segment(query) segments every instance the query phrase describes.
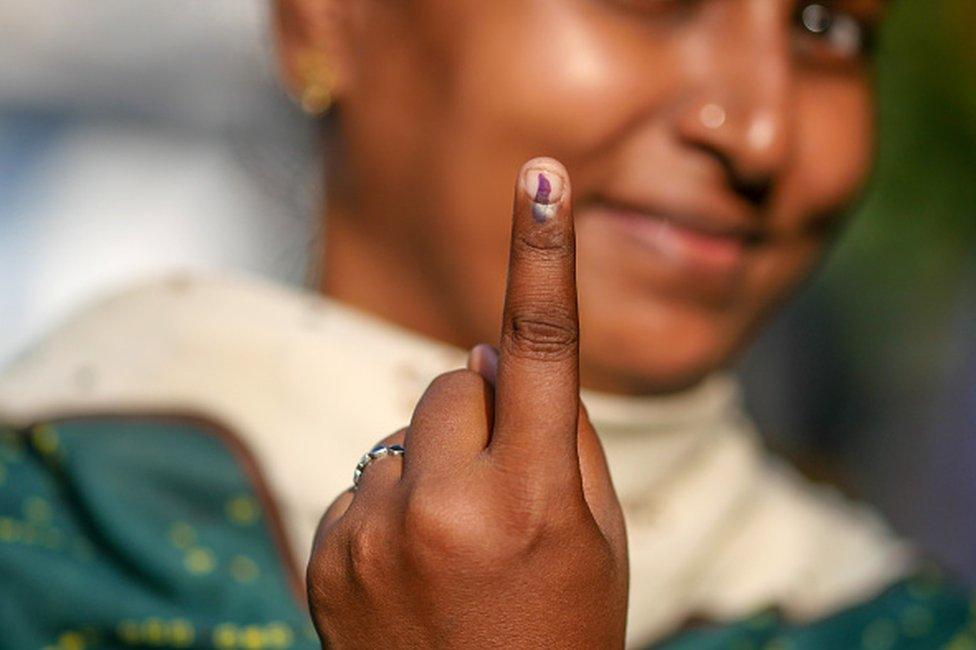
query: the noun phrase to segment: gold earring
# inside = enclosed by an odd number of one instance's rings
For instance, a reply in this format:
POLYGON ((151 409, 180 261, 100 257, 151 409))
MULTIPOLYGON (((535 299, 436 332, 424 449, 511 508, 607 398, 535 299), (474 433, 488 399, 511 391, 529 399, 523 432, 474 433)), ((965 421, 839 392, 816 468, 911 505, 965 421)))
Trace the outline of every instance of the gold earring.
POLYGON ((326 114, 334 103, 335 72, 329 58, 321 52, 309 52, 300 56, 297 62, 297 72, 302 85, 299 101, 301 107, 308 115, 319 116, 326 114))

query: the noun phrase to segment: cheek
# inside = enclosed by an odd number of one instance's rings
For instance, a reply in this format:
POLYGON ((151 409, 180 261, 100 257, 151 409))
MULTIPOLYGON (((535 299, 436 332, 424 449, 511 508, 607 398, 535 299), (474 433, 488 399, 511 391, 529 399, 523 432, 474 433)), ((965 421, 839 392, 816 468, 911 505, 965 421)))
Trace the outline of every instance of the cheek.
POLYGON ((445 54, 451 62, 450 79, 443 91, 440 119, 429 129, 439 165, 432 176, 448 180, 432 190, 440 202, 431 213, 445 215, 452 236, 459 241, 478 238, 492 251, 501 250, 507 241, 513 183, 519 164, 530 158, 543 155, 558 157, 571 170, 577 190, 583 190, 586 179, 583 173, 595 152, 605 149, 625 127, 651 108, 669 81, 663 74, 648 71, 676 69, 664 60, 672 50, 662 38, 653 43, 595 3, 493 0, 456 23, 456 31, 445 54), (464 212, 441 210, 445 205, 468 206, 464 212), (635 65, 634 61, 657 61, 655 66, 635 65))
POLYGON ((874 143, 874 110, 868 82, 857 79, 820 79, 801 83, 797 92, 797 166, 793 184, 800 213, 806 215, 835 215, 844 208, 862 187, 870 169, 874 143))
POLYGON ((510 2, 495 0, 501 6, 511 7, 506 11, 489 11, 492 24, 482 25, 466 39, 458 70, 458 87, 455 97, 459 113, 470 116, 472 128, 480 128, 497 143, 508 142, 515 147, 567 158, 566 164, 607 142, 620 128, 641 113, 666 80, 651 71, 671 69, 664 59, 668 48, 664 42, 653 43, 635 33, 632 27, 609 15, 596 4, 520 2, 515 10, 510 2), (635 61, 655 61, 654 66, 635 65, 635 61))
POLYGON ((838 218, 863 186, 872 161, 874 124, 872 94, 866 81, 847 79, 804 79, 796 90, 794 156, 776 210, 776 221, 789 236, 787 240, 762 254, 756 261, 749 279, 750 295, 745 312, 757 323, 770 308, 790 293, 793 287, 806 276, 821 256, 830 230, 812 226, 838 218))
MULTIPOLYGON (((519 1, 517 9, 509 0, 494 0, 479 7, 474 22, 469 15, 459 22, 446 58, 452 62, 449 78, 439 97, 442 103, 428 129, 430 179, 438 179, 438 185, 427 188, 422 237, 438 237, 448 245, 432 247, 432 253, 440 257, 456 285, 475 289, 466 299, 485 303, 477 309, 494 316, 501 301, 510 226, 513 185, 519 164, 540 154, 559 157, 573 172, 585 166, 595 150, 613 141, 614 135, 649 106, 665 81, 662 77, 648 79, 648 67, 634 65, 634 60, 663 60, 667 49, 663 42, 653 45, 587 4, 519 1)), ((583 188, 582 177, 574 174, 578 190, 583 188)))

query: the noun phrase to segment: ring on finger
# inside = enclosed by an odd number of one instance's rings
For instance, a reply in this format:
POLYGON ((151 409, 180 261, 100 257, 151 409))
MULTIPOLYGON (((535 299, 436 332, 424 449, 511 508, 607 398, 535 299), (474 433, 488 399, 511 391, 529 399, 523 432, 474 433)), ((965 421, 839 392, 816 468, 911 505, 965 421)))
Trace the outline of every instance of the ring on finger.
POLYGON ((401 445, 393 444, 395 445, 379 445, 362 456, 357 465, 354 471, 353 478, 353 490, 357 489, 364 471, 373 461, 386 457, 404 456, 405 450, 401 445))

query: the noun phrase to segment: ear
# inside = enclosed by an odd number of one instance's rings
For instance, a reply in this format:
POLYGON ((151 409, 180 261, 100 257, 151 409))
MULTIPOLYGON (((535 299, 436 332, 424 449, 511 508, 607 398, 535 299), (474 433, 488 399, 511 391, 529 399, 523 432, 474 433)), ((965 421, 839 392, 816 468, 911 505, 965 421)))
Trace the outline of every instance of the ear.
POLYGON ((286 88, 293 97, 301 98, 313 76, 321 79, 324 75, 331 79, 331 90, 334 96, 341 96, 348 70, 340 5, 345 0, 275 0, 273 11, 273 26, 275 43, 277 48, 279 73, 286 88))

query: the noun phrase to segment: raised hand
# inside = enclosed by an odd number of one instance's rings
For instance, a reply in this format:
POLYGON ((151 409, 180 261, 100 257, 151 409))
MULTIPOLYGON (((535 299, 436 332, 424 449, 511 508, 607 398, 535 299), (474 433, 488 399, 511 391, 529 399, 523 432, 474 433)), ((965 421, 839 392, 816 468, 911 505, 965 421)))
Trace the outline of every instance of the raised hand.
POLYGON ((628 572, 624 524, 599 442, 579 401, 578 334, 574 233, 569 178, 561 164, 545 158, 529 161, 520 172, 516 188, 509 269, 500 351, 484 345, 473 349, 467 368, 435 378, 417 405, 409 426, 380 443, 405 447, 404 456, 379 458, 365 467, 357 490, 340 496, 326 514, 319 528, 307 575, 311 611, 322 642, 334 648, 623 647, 625 627, 628 572))

